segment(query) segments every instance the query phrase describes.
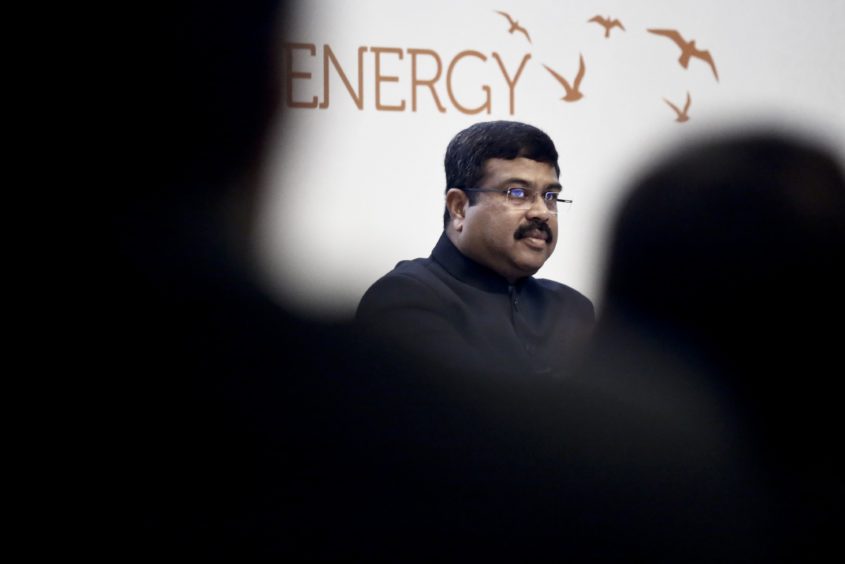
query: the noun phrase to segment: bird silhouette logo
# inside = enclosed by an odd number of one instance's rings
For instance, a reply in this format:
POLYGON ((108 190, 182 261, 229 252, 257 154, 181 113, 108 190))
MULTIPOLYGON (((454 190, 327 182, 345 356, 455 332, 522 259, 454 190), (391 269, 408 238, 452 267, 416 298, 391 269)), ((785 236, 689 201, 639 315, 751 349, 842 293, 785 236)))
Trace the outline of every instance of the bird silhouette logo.
POLYGON ((677 115, 676 122, 682 123, 687 121, 690 119, 688 113, 691 103, 691 97, 688 91, 686 101, 683 110, 679 109, 677 106, 667 99, 666 98, 662 99, 674 110, 677 115))
POLYGON ((585 66, 583 56, 579 54, 580 63, 578 72, 572 85, 562 76, 548 66, 544 64, 544 68, 558 80, 564 88, 566 93, 561 99, 568 102, 574 102, 582 98, 583 95, 580 91, 580 85, 585 73, 585 66))
POLYGON ((648 32, 658 35, 664 36, 672 40, 682 51, 679 62, 683 68, 687 69, 690 60, 693 56, 709 64, 718 83, 719 80, 718 75, 714 61, 709 51, 697 49, 695 39, 687 42, 678 31, 669 29, 647 29, 648 32))
POLYGON ((625 29, 623 25, 619 19, 611 19, 609 15, 607 18, 597 15, 587 21, 588 23, 593 22, 600 24, 605 30, 604 37, 609 39, 611 28, 617 27, 625 31, 625 29))
POLYGON ((513 34, 516 30, 524 34, 529 43, 532 43, 530 36, 527 30, 523 27, 506 12, 496 10, 496 12, 500 14, 506 18, 510 24, 509 33, 513 34))

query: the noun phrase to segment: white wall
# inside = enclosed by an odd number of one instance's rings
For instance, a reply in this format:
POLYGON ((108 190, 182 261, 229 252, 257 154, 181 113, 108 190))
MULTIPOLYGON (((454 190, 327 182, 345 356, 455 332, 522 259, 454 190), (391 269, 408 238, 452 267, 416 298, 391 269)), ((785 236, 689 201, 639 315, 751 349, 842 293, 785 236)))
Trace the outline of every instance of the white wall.
MULTIPOLYGON (((538 275, 572 285, 600 303, 599 288, 606 231, 627 180, 663 147, 705 130, 753 122, 775 122, 823 136, 845 154, 845 0, 658 0, 646 2, 581 0, 483 1, 310 0, 303 3, 289 25, 285 41, 313 45, 315 50, 280 48, 279 72, 295 103, 323 101, 323 51, 328 44, 354 88, 358 88, 358 49, 363 46, 363 108, 357 107, 333 66, 329 72, 330 105, 323 109, 286 106, 267 160, 256 250, 270 289, 291 307, 313 314, 348 315, 368 286, 402 259, 427 256, 441 231, 445 181, 442 162, 447 143, 460 129, 480 120, 512 119, 537 125, 553 138, 560 154, 561 182, 576 204, 561 218, 558 248, 538 275), (434 87, 446 112, 439 111, 428 88, 418 87, 417 111, 412 111, 412 61, 409 49, 433 50, 441 60, 441 75, 434 87), (713 55, 720 81, 702 60, 693 59, 685 70, 677 62, 680 51, 669 39, 646 32, 647 28, 673 28, 713 55), (574 103, 560 101, 563 90, 542 65, 548 65, 572 81, 577 71, 579 54, 583 54, 586 70, 581 87, 585 97, 574 103), (464 50, 481 53, 459 58, 450 77, 453 97, 465 108, 485 103, 484 84, 490 88, 490 111, 469 115, 456 109, 447 89, 447 70, 454 58, 464 50), (391 50, 380 54, 381 75, 380 90, 380 106, 406 105, 404 111, 377 109, 374 47, 401 49, 402 58, 391 50), (663 97, 682 105, 689 90, 692 98, 689 122, 678 123, 663 97), (511 92, 493 53, 497 53, 512 79, 525 55, 531 55, 513 89, 514 112, 510 111, 511 92), (587 21, 596 14, 618 17, 627 30, 614 29, 606 39, 602 27, 587 21), (494 10, 508 11, 530 32, 531 44, 521 34, 509 34, 506 20, 494 10), (312 76, 287 76, 285 52, 290 53, 291 71, 312 76)), ((433 57, 419 55, 417 78, 431 78, 437 69, 433 57)))

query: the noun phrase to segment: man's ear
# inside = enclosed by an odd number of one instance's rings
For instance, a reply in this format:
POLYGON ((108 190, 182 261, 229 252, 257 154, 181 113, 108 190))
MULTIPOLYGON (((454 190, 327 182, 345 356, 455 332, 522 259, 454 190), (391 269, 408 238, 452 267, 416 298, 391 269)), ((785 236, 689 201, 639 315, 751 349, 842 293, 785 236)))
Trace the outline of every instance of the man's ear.
POLYGON ((466 193, 462 190, 455 188, 450 188, 446 194, 446 207, 450 215, 450 225, 459 233, 462 229, 469 201, 466 193))

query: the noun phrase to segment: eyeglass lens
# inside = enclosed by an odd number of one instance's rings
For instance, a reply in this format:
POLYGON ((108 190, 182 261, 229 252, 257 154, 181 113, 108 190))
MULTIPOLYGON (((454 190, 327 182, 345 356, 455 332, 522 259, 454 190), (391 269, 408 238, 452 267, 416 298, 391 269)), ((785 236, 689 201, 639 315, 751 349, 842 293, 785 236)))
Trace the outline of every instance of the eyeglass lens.
MULTIPOLYGON (((535 192, 521 188, 511 188, 506 191, 508 201, 511 205, 523 209, 529 208, 533 205, 534 199, 539 196, 535 192)), ((560 195, 558 192, 546 192, 541 195, 549 212, 558 212, 560 207, 562 209, 567 209, 571 206, 571 202, 557 202, 560 195)))

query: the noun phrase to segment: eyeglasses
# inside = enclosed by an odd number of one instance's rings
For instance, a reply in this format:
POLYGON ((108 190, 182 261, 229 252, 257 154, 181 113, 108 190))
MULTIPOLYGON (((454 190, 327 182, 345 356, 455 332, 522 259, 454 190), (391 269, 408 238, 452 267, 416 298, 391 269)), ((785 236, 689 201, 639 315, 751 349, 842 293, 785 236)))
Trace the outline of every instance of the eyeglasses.
MULTIPOLYGON (((539 194, 535 191, 520 187, 512 187, 504 190, 479 188, 459 188, 463 191, 468 192, 482 192, 501 193, 505 194, 508 204, 516 209, 526 210, 531 208, 539 194)), ((563 203, 567 210, 574 200, 559 198, 560 193, 553 191, 542 192, 542 198, 549 213, 556 214, 560 211, 558 203, 563 203)))

